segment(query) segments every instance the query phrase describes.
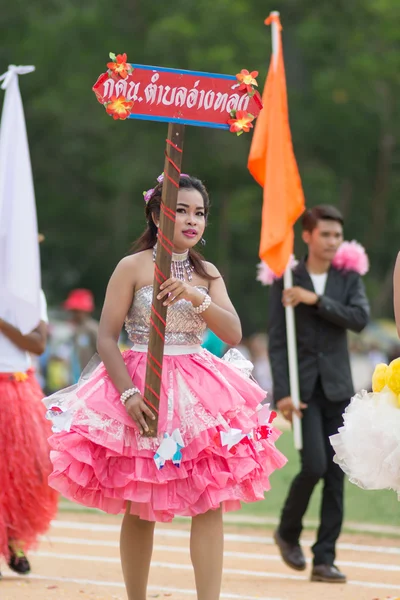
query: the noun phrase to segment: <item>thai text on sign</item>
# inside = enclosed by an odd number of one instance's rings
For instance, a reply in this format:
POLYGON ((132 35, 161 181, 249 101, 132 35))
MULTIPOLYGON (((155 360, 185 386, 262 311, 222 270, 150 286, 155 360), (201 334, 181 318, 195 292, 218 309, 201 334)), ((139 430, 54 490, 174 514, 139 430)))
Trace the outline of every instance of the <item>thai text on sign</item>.
POLYGON ((263 105, 257 91, 252 96, 239 89, 240 84, 235 76, 173 69, 132 64, 133 71, 125 79, 110 77, 107 72, 100 76, 93 88, 100 103, 104 104, 114 97, 122 96, 133 103, 129 118, 181 123, 225 129, 229 129, 227 122, 232 111, 245 111, 257 117, 263 105))

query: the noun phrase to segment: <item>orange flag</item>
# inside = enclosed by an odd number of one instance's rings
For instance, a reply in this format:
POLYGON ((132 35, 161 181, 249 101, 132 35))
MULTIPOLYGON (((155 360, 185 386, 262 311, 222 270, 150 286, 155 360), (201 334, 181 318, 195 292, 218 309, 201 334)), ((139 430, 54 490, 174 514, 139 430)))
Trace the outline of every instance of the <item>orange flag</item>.
POLYGON ((278 13, 272 13, 265 23, 273 26, 273 52, 268 75, 263 94, 263 108, 257 120, 248 160, 248 167, 253 177, 263 188, 263 201, 261 234, 259 255, 277 276, 282 276, 289 262, 290 256, 293 252, 294 236, 293 225, 305 209, 305 201, 300 177, 293 149, 289 122, 286 83, 281 37, 281 25, 278 13))

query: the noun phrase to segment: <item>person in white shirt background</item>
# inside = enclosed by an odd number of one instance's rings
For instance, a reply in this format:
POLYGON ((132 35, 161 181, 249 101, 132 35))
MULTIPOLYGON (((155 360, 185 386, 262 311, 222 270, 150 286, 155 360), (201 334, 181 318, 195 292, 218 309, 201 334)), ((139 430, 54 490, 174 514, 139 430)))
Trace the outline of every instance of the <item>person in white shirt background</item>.
POLYGON ((37 541, 38 536, 46 532, 57 511, 58 494, 48 486, 47 480, 51 470, 47 438, 50 434, 51 427, 45 416, 45 408, 42 402, 43 393, 39 385, 32 367, 31 354, 40 355, 45 351, 47 336, 47 311, 46 300, 42 290, 40 295, 41 313, 39 325, 31 332, 24 336, 16 326, 15 308, 2 301, 0 289, 0 501, 0 556, 6 559, 10 568, 21 575, 30 572, 30 564, 24 553, 37 541))

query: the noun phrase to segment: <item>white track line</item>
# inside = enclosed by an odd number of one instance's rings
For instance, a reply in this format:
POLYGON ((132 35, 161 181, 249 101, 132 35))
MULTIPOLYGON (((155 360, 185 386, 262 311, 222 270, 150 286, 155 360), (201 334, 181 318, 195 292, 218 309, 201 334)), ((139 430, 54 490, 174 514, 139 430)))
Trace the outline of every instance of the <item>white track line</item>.
MULTIPOLYGON (((32 553, 39 557, 82 562, 113 563, 119 563, 121 559, 113 557, 105 557, 70 554, 60 554, 48 552, 40 552, 32 553)), ((288 580, 307 581, 307 577, 296 575, 272 572, 265 572, 259 571, 224 568, 224 574, 240 575, 248 577, 265 578, 288 580)), ((158 561, 152 561, 151 568, 160 568, 172 570, 177 570, 192 571, 192 566, 188 564, 180 564, 158 561)), ((393 584, 373 582, 347 581, 350 585, 354 585, 358 587, 363 587, 389 589, 399 589, 399 584, 393 584)))
MULTIPOLYGON (((120 533, 120 525, 106 525, 94 523, 86 523, 56 520, 51 523, 54 528, 72 530, 99 532, 111 532, 120 533)), ((348 543, 340 543, 336 545, 339 550, 346 550, 360 552, 369 552, 387 554, 396 554, 400 555, 400 548, 392 547, 352 544, 348 543)), ((247 535, 226 533, 224 537, 226 541, 260 544, 275 545, 274 541, 271 537, 265 536, 251 536, 247 535)), ((181 538, 187 539, 191 536, 189 531, 174 529, 156 529, 156 536, 160 537, 181 538)), ((308 540, 303 540, 302 545, 306 547, 311 547, 314 543, 308 540)), ((47 537, 51 540, 51 534, 47 537)))
MULTIPOLYGON (((62 583, 76 583, 80 585, 89 585, 105 587, 115 587, 124 589, 125 587, 122 582, 102 581, 74 578, 69 578, 49 576, 50 577, 34 574, 30 574, 23 580, 28 579, 46 581, 52 581, 62 583)), ((183 589, 171 587, 148 585, 148 591, 155 592, 163 592, 178 593, 188 595, 196 596, 196 591, 192 589, 183 589)), ((242 595, 222 592, 219 597, 229 600, 284 600, 283 598, 279 598, 242 595)), ((19 580, 22 578, 12 577, 19 580)))
MULTIPOLYGON (((105 540, 91 540, 69 537, 53 537, 51 542, 73 545, 82 545, 87 546, 119 548, 119 543, 105 540)), ((370 570, 400 572, 400 566, 384 563, 357 562, 351 561, 337 561, 338 565, 344 567, 351 567, 370 570)), ((281 557, 277 554, 273 555, 269 554, 230 551, 224 550, 224 557, 239 558, 247 560, 259 560, 281 562, 281 557)), ((154 545, 154 550, 172 553, 188 553, 188 548, 180 546, 154 545)), ((38 556, 45 556, 42 551, 32 553, 38 556)), ((307 559, 307 563, 311 563, 311 559, 307 559)), ((49 553, 49 557, 54 554, 49 553)))
POLYGON ((49 543, 51 546, 55 543, 70 544, 82 545, 87 546, 97 546, 115 548, 119 548, 119 542, 115 541, 101 540, 76 538, 72 537, 45 536, 44 536, 40 536, 40 541, 49 543))

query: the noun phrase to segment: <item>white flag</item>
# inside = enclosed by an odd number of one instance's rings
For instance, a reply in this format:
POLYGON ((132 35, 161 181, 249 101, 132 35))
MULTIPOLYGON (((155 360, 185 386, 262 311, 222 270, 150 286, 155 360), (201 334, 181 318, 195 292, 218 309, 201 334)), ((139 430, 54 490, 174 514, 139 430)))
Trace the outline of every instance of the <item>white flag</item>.
POLYGON ((7 72, 0 77, 5 94, 0 131, 0 278, 1 312, 12 309, 16 317, 16 325, 25 335, 37 326, 40 320, 40 293, 41 285, 37 222, 35 198, 28 142, 22 101, 19 89, 18 76, 34 71, 36 67, 10 65, 7 72))

